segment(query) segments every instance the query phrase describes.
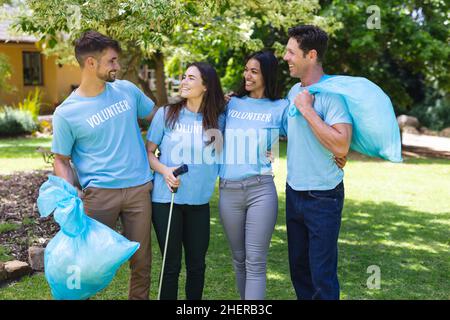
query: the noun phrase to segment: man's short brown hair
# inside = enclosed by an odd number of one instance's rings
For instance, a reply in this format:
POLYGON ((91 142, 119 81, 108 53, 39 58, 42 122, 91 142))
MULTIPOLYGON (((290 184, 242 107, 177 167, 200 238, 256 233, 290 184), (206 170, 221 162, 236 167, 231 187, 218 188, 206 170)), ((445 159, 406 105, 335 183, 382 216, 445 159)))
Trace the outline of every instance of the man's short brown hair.
POLYGON ((326 32, 320 28, 316 26, 312 25, 298 25, 300 26, 293 27, 288 30, 288 36, 291 38, 295 38, 299 44, 299 48, 303 51, 305 55, 312 49, 316 50, 317 54, 317 58, 318 62, 323 62, 327 48, 328 44, 328 36, 326 32))
POLYGON ((98 55, 102 53, 104 49, 110 48, 114 49, 117 53, 121 53, 121 49, 119 43, 115 40, 96 31, 90 30, 83 33, 80 38, 75 41, 75 56, 77 60, 81 67, 83 67, 86 58, 90 55, 98 55))

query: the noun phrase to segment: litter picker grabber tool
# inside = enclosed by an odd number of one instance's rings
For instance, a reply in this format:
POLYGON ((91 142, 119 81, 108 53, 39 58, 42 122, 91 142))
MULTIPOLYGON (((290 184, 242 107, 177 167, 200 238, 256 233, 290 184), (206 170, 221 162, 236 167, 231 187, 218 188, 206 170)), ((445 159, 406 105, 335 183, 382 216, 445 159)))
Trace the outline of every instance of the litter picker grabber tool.
MULTIPOLYGON (((164 273, 166 256, 168 244, 169 236, 171 221, 172 214, 174 202, 174 198, 175 194, 176 193, 178 188, 172 188, 173 192, 172 193, 170 208, 168 220, 168 224, 166 232, 166 236, 163 254, 163 259, 161 272, 160 277, 158 295, 158 300, 160 300, 160 298, 162 286, 163 277, 164 273)), ((188 172, 188 165, 184 164, 173 171, 173 176, 177 177, 188 172)))

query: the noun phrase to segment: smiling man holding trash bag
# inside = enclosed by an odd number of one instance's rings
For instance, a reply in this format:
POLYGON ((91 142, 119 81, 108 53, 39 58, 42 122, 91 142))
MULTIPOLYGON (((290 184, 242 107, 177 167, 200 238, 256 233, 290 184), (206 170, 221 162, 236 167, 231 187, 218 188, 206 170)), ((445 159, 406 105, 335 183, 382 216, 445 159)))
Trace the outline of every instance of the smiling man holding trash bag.
POLYGON ((288 114, 287 180, 286 189, 286 218, 291 279, 298 299, 339 299, 340 292, 337 269, 338 257, 338 239, 341 222, 344 199, 343 171, 335 164, 334 157, 344 157, 350 148, 366 155, 385 159, 394 162, 401 162, 401 144, 398 126, 390 99, 377 85, 367 79, 360 77, 325 75, 322 65, 328 42, 328 35, 319 27, 311 25, 301 25, 289 29, 289 38, 284 59, 288 64, 291 77, 298 78, 302 81, 294 85, 288 93, 290 104, 288 114))
POLYGON ((74 174, 70 166, 70 158, 74 164, 83 191, 79 192, 82 198, 87 215, 114 229, 120 216, 122 222, 125 236, 129 240, 139 242, 140 247, 130 260, 131 275, 129 293, 129 299, 145 300, 149 298, 151 259, 151 205, 150 192, 152 188, 152 177, 138 123, 138 118, 148 118, 155 103, 133 84, 125 80, 116 80, 116 73, 121 69, 118 61, 121 50, 118 42, 95 31, 86 31, 75 43, 75 55, 81 67, 81 84, 55 111, 53 119, 53 136, 52 151, 55 155, 54 167, 56 175, 73 184, 75 179, 74 174))

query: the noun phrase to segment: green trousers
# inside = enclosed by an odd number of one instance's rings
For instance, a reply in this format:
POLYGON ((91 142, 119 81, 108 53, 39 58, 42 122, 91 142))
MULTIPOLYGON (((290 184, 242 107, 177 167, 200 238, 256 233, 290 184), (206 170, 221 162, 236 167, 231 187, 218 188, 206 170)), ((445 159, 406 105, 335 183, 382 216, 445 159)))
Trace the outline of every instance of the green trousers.
MULTIPOLYGON (((210 230, 210 212, 209 203, 202 205, 182 205, 174 204, 171 221, 161 293, 161 299, 176 300, 178 296, 178 281, 181 268, 182 252, 184 246, 185 261, 186 265, 186 280, 185 291, 187 300, 201 300, 203 291, 206 265, 205 258, 209 244, 210 230)), ((152 218, 154 227, 161 252, 163 255, 169 216, 170 203, 160 203, 152 202, 152 218)))

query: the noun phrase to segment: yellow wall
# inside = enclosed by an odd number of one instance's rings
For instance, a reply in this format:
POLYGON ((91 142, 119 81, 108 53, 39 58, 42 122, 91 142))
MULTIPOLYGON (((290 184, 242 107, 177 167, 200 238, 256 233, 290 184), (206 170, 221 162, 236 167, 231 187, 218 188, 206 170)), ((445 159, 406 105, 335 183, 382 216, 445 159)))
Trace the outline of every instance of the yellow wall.
MULTIPOLYGON (((38 86, 42 91, 42 100, 43 104, 42 111, 47 112, 52 110, 70 94, 71 86, 80 84, 80 71, 78 67, 69 65, 59 66, 55 63, 56 58, 42 55, 43 73, 43 86, 38 86)), ((36 86, 24 86, 22 60, 22 51, 40 51, 33 43, 0 43, 0 52, 7 56, 11 65, 12 73, 9 83, 18 90, 9 94, 0 91, 0 104, 13 105, 23 100, 31 89, 32 92, 36 86)))
POLYGON ((62 102, 71 92, 71 85, 75 85, 79 86, 81 78, 81 74, 80 70, 78 66, 70 65, 62 65, 62 67, 57 66, 57 75, 58 83, 57 85, 58 101, 62 102))

